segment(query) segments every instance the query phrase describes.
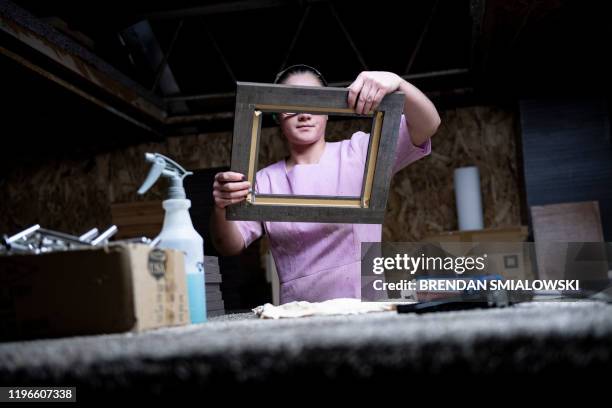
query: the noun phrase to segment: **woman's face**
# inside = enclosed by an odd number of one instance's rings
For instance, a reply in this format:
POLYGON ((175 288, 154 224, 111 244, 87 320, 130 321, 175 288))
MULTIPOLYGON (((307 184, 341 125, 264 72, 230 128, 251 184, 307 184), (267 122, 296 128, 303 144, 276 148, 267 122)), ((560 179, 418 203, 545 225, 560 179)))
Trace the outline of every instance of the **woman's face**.
MULTIPOLYGON (((291 144, 298 145, 308 145, 316 142, 325 137, 325 130, 328 117, 325 115, 314 115, 306 113, 298 113, 294 114, 279 114, 280 126, 283 133, 291 144)), ((322 87, 321 83, 317 77, 310 73, 297 73, 289 76, 283 83, 287 85, 310 86, 322 87)))

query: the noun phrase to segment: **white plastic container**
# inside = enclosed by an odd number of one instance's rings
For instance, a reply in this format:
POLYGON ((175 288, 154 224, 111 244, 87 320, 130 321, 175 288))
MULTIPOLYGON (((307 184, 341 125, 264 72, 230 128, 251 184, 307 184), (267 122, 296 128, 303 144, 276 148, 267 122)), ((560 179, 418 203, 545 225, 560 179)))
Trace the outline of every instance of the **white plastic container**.
POLYGON ((181 250, 185 253, 185 264, 187 279, 191 323, 201 323, 207 320, 205 292, 203 239, 194 228, 188 211, 192 202, 188 199, 169 199, 162 202, 165 213, 164 222, 159 238, 159 247, 181 250))
POLYGON ((483 229, 483 214, 481 194, 480 177, 478 167, 470 166, 455 169, 454 176, 454 184, 457 210, 459 230, 463 231, 468 230, 479 230, 483 229))

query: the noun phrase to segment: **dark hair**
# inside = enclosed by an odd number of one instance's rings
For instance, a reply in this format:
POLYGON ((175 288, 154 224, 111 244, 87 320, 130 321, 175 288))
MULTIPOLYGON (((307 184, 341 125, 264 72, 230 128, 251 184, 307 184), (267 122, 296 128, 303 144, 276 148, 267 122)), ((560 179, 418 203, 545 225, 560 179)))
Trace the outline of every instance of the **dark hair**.
POLYGON ((317 77, 323 86, 327 87, 328 83, 323 76, 318 70, 313 67, 303 64, 297 64, 288 67, 284 69, 277 74, 273 84, 278 84, 283 82, 290 76, 294 74, 310 73, 317 77))

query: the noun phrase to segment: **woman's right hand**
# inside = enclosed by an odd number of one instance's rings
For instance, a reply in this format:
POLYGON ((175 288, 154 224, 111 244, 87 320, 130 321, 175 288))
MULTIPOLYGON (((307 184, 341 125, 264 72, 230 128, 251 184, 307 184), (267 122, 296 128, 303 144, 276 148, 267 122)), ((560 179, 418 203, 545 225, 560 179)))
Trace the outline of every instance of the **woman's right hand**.
POLYGON ((251 186, 243 174, 235 172, 228 171, 215 174, 215 180, 213 186, 213 196, 217 207, 222 209, 231 204, 235 204, 244 200, 248 194, 251 186))

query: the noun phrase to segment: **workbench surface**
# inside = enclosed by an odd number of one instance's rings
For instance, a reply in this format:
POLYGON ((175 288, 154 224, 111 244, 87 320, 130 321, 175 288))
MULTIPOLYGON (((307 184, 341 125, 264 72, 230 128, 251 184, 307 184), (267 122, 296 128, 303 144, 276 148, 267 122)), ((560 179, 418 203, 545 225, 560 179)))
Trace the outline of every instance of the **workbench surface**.
POLYGON ((250 314, 236 314, 214 318, 205 324, 155 330, 139 334, 122 334, 7 343, 0 344, 0 380, 3 385, 75 385, 81 394, 92 392, 135 394, 142 391, 159 394, 180 390, 220 390, 220 386, 248 387, 266 384, 292 384, 306 380, 311 384, 374 383, 428 378, 432 374, 487 374, 503 372, 589 374, 592 370, 612 367, 612 304, 585 301, 524 303, 510 308, 431 313, 420 315, 387 312, 353 316, 336 316, 278 320, 261 320, 250 314))

